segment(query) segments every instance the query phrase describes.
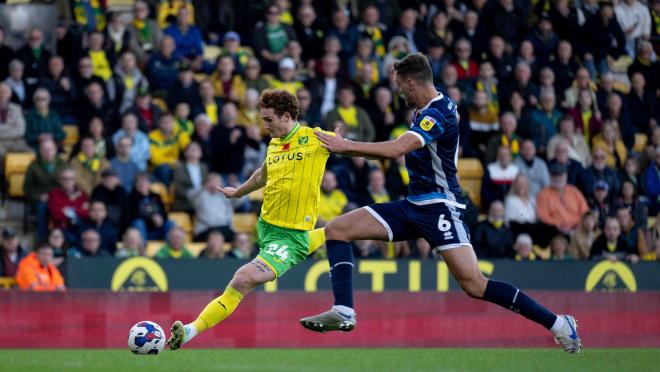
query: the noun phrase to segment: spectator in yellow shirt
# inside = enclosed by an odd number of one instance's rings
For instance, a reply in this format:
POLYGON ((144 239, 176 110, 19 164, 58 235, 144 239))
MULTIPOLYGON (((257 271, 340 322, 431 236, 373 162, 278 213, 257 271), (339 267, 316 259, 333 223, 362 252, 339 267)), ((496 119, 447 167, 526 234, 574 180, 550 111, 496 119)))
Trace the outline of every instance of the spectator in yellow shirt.
POLYGON ((271 87, 275 89, 282 89, 288 92, 293 95, 296 95, 298 89, 304 88, 302 82, 294 80, 296 73, 296 66, 294 60, 288 57, 281 59, 278 65, 280 79, 273 79, 271 82, 271 87))
POLYGON ((246 86, 240 75, 235 74, 235 63, 233 57, 230 55, 222 55, 218 57, 216 71, 211 75, 211 79, 216 95, 222 99, 232 101, 239 105, 244 99, 246 86))
POLYGON ((165 113, 159 119, 158 128, 149 133, 150 149, 151 158, 149 163, 154 167, 153 172, 154 177, 161 182, 169 186, 173 176, 173 167, 177 162, 182 151, 186 148, 190 141, 190 136, 176 127, 175 129, 174 118, 171 113, 165 113))
POLYGON ((319 216, 317 226, 321 227, 325 226, 328 222, 342 214, 348 204, 348 200, 345 194, 336 186, 338 186, 335 173, 330 170, 326 170, 322 178, 320 199, 319 206, 319 216))

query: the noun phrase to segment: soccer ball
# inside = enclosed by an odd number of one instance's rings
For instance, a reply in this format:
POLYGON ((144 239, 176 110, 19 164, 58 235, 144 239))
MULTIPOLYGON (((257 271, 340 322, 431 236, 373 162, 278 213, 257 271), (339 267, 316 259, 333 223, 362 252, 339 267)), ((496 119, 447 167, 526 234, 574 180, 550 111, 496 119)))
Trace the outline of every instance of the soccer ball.
POLYGON ((129 332, 128 341, 128 346, 130 351, 135 354, 152 354, 156 355, 162 352, 166 342, 165 335, 161 327, 157 323, 149 321, 141 321, 134 325, 129 332))

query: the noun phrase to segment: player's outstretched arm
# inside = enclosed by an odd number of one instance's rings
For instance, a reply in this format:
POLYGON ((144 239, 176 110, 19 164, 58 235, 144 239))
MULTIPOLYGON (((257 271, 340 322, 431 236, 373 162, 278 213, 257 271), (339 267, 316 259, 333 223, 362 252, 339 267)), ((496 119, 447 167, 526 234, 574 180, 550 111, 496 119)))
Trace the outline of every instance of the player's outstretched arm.
POLYGON ((322 143, 322 146, 332 152, 338 153, 350 156, 357 156, 387 158, 396 159, 410 152, 420 148, 424 145, 421 140, 417 136, 407 132, 395 140, 369 143, 348 140, 342 137, 338 129, 334 136, 320 131, 316 132, 317 136, 322 143))
POLYGON ((267 178, 267 171, 265 162, 261 167, 254 172, 247 181, 242 184, 238 188, 228 187, 219 187, 218 191, 222 192, 227 198, 239 198, 244 196, 265 186, 267 178))

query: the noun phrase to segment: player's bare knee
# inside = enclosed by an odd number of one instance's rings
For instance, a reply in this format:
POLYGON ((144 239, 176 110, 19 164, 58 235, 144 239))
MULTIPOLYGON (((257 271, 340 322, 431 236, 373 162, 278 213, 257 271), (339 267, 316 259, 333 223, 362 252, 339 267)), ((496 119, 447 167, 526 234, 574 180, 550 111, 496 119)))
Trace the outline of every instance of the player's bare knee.
POLYGON ((231 287, 244 294, 249 292, 257 285, 258 285, 253 277, 247 273, 241 271, 237 271, 234 276, 230 283, 231 287))
POLYGON ((484 276, 479 273, 479 275, 469 276, 471 277, 463 278, 458 280, 459 284, 468 296, 479 299, 482 298, 486 288, 487 280, 484 276))
POLYGON ((343 229, 337 226, 337 224, 334 220, 329 222, 328 223, 325 227, 325 232, 326 240, 346 240, 345 235, 344 237, 343 229))

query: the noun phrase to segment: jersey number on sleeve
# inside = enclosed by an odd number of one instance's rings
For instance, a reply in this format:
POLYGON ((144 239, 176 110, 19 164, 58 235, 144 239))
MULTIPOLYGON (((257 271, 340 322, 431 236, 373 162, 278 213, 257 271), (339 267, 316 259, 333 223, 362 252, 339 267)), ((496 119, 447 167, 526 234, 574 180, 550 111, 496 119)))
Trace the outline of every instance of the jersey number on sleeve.
POLYGON ((278 244, 274 243, 272 243, 267 246, 265 250, 265 253, 278 257, 281 261, 285 261, 288 257, 288 253, 287 250, 288 246, 286 245, 279 246, 278 244))

